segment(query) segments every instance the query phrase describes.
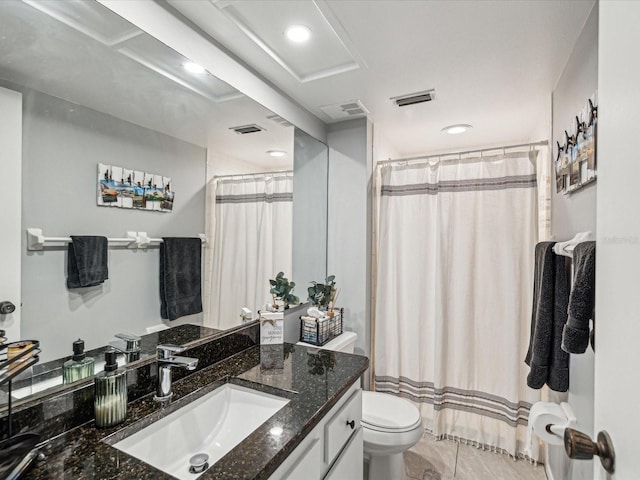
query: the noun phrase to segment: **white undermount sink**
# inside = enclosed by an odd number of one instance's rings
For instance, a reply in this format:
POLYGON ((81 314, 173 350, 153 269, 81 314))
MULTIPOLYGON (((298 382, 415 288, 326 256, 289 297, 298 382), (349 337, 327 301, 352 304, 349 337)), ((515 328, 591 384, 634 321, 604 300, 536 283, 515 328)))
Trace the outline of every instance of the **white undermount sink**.
POLYGON ((288 403, 289 399, 272 395, 233 384, 227 383, 130 436, 112 445, 116 448, 153 466, 166 473, 183 480, 196 479, 200 474, 189 473, 190 458, 201 453, 208 455, 208 464, 213 465, 274 414, 288 403))

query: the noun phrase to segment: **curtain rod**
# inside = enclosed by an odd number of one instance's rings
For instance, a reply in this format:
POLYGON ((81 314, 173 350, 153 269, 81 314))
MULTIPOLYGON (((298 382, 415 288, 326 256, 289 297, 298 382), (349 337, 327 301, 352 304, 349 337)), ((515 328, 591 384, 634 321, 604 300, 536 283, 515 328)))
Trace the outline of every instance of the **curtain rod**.
POLYGON ((212 179, 232 179, 234 178, 239 179, 255 177, 266 176, 273 176, 275 175, 282 176, 295 173, 292 170, 285 170, 283 171, 261 172, 242 174, 215 175, 214 175, 212 179))
POLYGON ((548 141, 544 140, 542 141, 520 144, 473 150, 456 152, 427 155, 423 155, 414 157, 395 159, 391 159, 377 162, 377 165, 387 164, 397 162, 404 162, 416 160, 425 160, 431 158, 436 158, 452 156, 459 156, 477 153, 481 153, 489 151, 500 150, 504 151, 508 149, 527 147, 544 146, 548 145, 548 141))

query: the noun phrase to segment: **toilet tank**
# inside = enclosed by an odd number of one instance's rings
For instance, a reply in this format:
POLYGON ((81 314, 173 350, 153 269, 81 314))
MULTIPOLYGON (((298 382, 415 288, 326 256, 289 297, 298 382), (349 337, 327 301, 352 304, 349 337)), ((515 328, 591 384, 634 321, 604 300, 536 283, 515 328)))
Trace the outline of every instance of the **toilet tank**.
POLYGON ((354 332, 343 332, 343 333, 330 341, 321 347, 319 347, 303 342, 299 342, 296 344, 312 347, 324 349, 346 353, 354 353, 355 343, 357 339, 357 334, 354 332))

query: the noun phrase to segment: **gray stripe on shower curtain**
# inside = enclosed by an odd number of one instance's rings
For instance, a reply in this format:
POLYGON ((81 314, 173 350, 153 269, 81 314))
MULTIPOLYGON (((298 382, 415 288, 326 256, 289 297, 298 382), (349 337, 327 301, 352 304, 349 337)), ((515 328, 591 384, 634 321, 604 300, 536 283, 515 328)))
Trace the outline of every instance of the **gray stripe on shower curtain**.
POLYGON ((536 174, 530 175, 519 175, 494 178, 447 181, 443 180, 436 183, 429 183, 402 185, 397 186, 385 185, 381 186, 381 195, 388 196, 423 195, 423 194, 434 195, 445 192, 462 192, 496 190, 502 190, 514 188, 531 188, 536 186, 536 174))
POLYGON ((229 195, 222 195, 216 196, 216 204, 245 203, 259 203, 263 202, 267 203, 280 202, 293 202, 293 193, 283 193, 273 194, 259 193, 257 194, 229 195))
POLYGON ((422 402, 432 404, 437 411, 446 408, 471 412, 499 420, 512 426, 521 425, 527 425, 531 403, 527 402, 513 403, 504 398, 486 393, 452 387, 435 388, 432 382, 416 382, 406 378, 397 378, 386 376, 376 376, 375 380, 376 386, 376 391, 395 394, 410 399, 415 402, 422 402))

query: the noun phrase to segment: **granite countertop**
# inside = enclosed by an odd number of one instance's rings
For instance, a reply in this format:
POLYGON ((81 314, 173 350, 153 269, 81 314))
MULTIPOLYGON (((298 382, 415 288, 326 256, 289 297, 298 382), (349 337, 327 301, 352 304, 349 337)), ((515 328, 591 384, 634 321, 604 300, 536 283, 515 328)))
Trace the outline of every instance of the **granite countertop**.
POLYGON ((290 402, 197 479, 206 480, 267 479, 346 391, 367 369, 369 362, 366 357, 285 344, 278 346, 253 347, 174 383, 174 398, 171 405, 164 409, 148 395, 129 404, 129 409, 125 423, 110 429, 98 429, 91 421, 51 439, 42 450, 46 457, 35 465, 24 478, 28 480, 59 479, 149 479, 160 480, 174 478, 110 445, 148 425, 227 382, 250 387, 289 398, 290 402), (278 436, 268 434, 276 426, 284 431, 278 436))

